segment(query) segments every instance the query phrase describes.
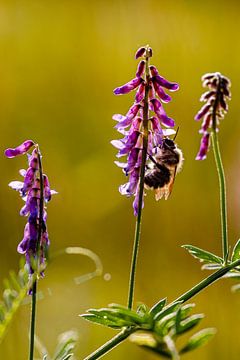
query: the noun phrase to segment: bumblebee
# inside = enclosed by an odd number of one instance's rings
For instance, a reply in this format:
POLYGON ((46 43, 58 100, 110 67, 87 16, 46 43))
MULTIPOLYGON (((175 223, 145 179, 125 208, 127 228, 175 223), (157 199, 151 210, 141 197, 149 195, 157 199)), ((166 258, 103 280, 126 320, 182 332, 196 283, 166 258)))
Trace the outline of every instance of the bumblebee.
POLYGON ((181 170, 183 162, 183 155, 181 150, 177 146, 173 140, 167 137, 163 139, 163 140, 161 145, 157 148, 157 152, 155 156, 149 155, 149 163, 147 164, 147 168, 144 180, 145 188, 154 190, 156 201, 164 197, 166 201, 171 194, 176 174, 181 170))

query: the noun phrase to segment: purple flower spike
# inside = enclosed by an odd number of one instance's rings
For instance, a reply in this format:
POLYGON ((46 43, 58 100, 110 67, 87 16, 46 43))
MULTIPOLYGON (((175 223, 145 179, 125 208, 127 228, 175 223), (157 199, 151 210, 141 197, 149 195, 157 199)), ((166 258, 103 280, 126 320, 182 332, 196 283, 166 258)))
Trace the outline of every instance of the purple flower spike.
POLYGON ((5 154, 6 157, 11 158, 12 158, 19 155, 24 154, 34 145, 34 142, 31 140, 27 140, 22 143, 22 144, 15 148, 10 148, 6 149, 5 154))
POLYGON ((212 73, 205 74, 202 78, 204 88, 206 86, 210 89, 201 96, 200 101, 206 102, 205 103, 195 116, 195 120, 201 120, 203 117, 203 121, 201 129, 199 132, 203 134, 200 149, 198 154, 195 160, 202 160, 206 158, 207 152, 210 146, 210 140, 209 136, 212 131, 218 131, 219 120, 223 119, 228 109, 227 100, 231 99, 230 89, 229 91, 230 84, 230 80, 218 72, 212 73))
MULTIPOLYGON (((47 176, 41 173, 41 165, 40 167, 41 156, 39 150, 38 145, 35 145, 31 155, 28 154, 28 164, 29 166, 27 170, 21 169, 19 174, 24 177, 24 182, 16 181, 10 182, 9 186, 18 191, 25 202, 25 204, 20 211, 20 216, 28 216, 28 221, 25 227, 23 240, 19 244, 17 249, 20 254, 25 254, 26 262, 27 263, 30 275, 39 270, 33 267, 34 260, 40 259, 41 266, 44 266, 40 271, 42 275, 45 264, 46 250, 49 242, 48 239, 46 223, 46 212, 42 204, 49 201, 51 198, 52 194, 57 193, 53 190, 51 190, 47 176), (42 183, 41 180, 41 175, 42 177, 42 183), (41 183, 42 185, 42 191, 41 188, 41 183)), ((14 149, 7 149, 5 153, 7 157, 12 157, 25 153, 34 145, 34 141, 28 140, 18 147, 14 149)))
POLYGON ((196 160, 204 160, 206 157, 207 153, 209 149, 210 143, 210 135, 209 133, 205 133, 202 138, 201 141, 200 149, 196 157, 196 160))
MULTIPOLYGON (((111 141, 112 145, 118 149, 117 157, 127 156, 127 160, 123 163, 116 161, 116 165, 122 169, 126 176, 129 176, 129 181, 123 185, 120 186, 119 190, 122 195, 135 197, 133 204, 135 217, 139 211, 139 197, 143 197, 143 187, 139 183, 145 179, 140 179, 141 170, 145 165, 148 170, 149 155, 156 154, 163 141, 164 136, 169 136, 176 132, 172 129, 165 129, 164 127, 172 128, 175 125, 174 120, 168 117, 162 106, 162 102, 167 103, 171 101, 171 97, 167 94, 163 88, 173 91, 178 90, 178 84, 170 82, 161 76, 155 66, 149 64, 149 60, 152 55, 152 49, 147 46, 139 49, 136 54, 136 59, 143 57, 145 58, 139 62, 136 73, 136 78, 122 86, 115 89, 114 92, 116 95, 129 93, 132 89, 136 91, 134 104, 130 108, 126 115, 115 114, 112 118, 118 122, 115 127, 120 133, 124 135, 124 139, 115 140, 111 141), (144 151, 147 152, 147 163, 142 161, 145 160, 144 151), (147 108, 147 113, 142 111, 147 108), (147 136, 147 147, 145 142, 147 136), (141 195, 139 192, 141 187, 141 195)), ((143 206, 143 199, 140 200, 143 206)))

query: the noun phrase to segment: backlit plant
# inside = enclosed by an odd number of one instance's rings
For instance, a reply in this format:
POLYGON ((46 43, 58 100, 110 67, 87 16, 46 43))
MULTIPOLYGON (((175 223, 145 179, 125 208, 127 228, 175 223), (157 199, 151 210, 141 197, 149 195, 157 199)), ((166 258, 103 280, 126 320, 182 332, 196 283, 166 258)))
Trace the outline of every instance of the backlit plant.
POLYGON ((225 183, 224 174, 217 136, 217 126, 227 111, 227 101, 230 97, 230 81, 219 73, 207 74, 203 76, 203 85, 209 87, 209 91, 202 96, 200 101, 207 101, 194 119, 199 120, 203 118, 202 131, 202 140, 197 159, 201 160, 205 159, 210 143, 210 136, 212 136, 213 147, 219 176, 222 232, 222 241, 223 253, 222 257, 196 247, 192 245, 184 245, 188 252, 205 264, 203 268, 216 271, 168 304, 165 297, 150 308, 144 304, 140 304, 137 308, 133 308, 135 278, 142 217, 143 200, 146 190, 150 188, 155 190, 157 200, 164 196, 166 200, 171 192, 176 173, 180 170, 183 160, 181 152, 169 135, 175 134, 175 121, 167 116, 163 108, 162 102, 169 102, 171 98, 163 88, 173 91, 178 90, 178 85, 168 81, 161 76, 155 66, 149 64, 152 54, 152 49, 148 46, 139 48, 136 54, 136 59, 142 57, 137 69, 136 77, 124 85, 115 89, 114 94, 121 95, 136 90, 135 100, 126 115, 114 114, 113 119, 117 121, 116 129, 125 137, 111 142, 119 150, 117 157, 127 156, 127 161, 123 163, 118 161, 116 163, 128 178, 128 182, 118 188, 121 194, 134 197, 133 205, 134 214, 137 218, 136 223, 127 306, 113 304, 100 309, 89 309, 87 313, 82 315, 86 320, 108 327, 119 330, 118 334, 84 359, 89 360, 100 358, 127 338, 132 342, 163 357, 177 360, 185 353, 195 349, 207 342, 215 334, 215 329, 211 328, 200 330, 189 338, 184 346, 179 347, 177 340, 183 334, 195 327, 203 319, 203 314, 191 314, 194 304, 184 304, 189 300, 212 283, 224 276, 234 276, 239 277, 240 263, 240 241, 236 243, 230 258, 227 234, 227 225, 225 183), (150 170, 150 187, 147 180, 150 170))

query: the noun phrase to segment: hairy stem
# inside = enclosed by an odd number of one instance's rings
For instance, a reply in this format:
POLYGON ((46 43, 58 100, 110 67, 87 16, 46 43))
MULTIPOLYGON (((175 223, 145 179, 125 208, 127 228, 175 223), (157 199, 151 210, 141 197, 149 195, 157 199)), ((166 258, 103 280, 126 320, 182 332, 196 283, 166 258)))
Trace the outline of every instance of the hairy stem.
POLYGON ((135 331, 134 330, 130 328, 131 329, 127 328, 124 329, 114 337, 98 349, 90 355, 83 360, 93 360, 97 359, 101 357, 111 350, 124 340, 131 334, 135 331))
POLYGON ((39 168, 40 188, 39 212, 38 237, 36 247, 36 267, 35 271, 36 273, 36 277, 33 282, 32 289, 32 305, 31 310, 30 331, 30 335, 29 356, 29 360, 33 360, 34 358, 34 346, 35 334, 36 312, 36 308, 37 286, 38 277, 39 261, 40 256, 39 258, 40 245, 44 221, 43 223, 44 201, 44 192, 43 173, 42 168, 41 155, 39 150, 38 145, 36 146, 37 152, 39 168))
POLYGON ((212 135, 211 135, 214 153, 215 160, 218 173, 219 182, 220 194, 220 198, 221 218, 222 240, 222 248, 223 258, 225 262, 226 263, 228 255, 228 239, 227 218, 227 213, 226 194, 226 190, 225 177, 224 170, 221 158, 221 156, 218 139, 216 130, 213 130, 212 135))
POLYGON ((149 83, 150 79, 148 63, 149 62, 148 49, 146 51, 146 78, 145 93, 143 111, 143 142, 142 157, 142 161, 140 173, 139 195, 138 208, 138 212, 136 221, 134 241, 131 266, 129 283, 128 302, 128 308, 132 310, 134 295, 135 279, 138 253, 140 239, 141 227, 142 211, 142 207, 144 191, 144 182, 146 161, 147 157, 148 139, 148 111, 149 83))

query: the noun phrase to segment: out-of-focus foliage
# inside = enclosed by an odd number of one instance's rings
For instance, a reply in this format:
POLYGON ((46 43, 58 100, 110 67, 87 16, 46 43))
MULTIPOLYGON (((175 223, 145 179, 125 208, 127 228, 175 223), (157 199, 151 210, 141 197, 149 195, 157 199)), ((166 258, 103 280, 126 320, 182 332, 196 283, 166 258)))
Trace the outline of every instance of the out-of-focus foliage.
POLYGON ((2 299, 0 302, 0 344, 5 335, 9 325, 12 320, 14 315, 19 308, 23 301, 31 285, 28 276, 28 272, 24 265, 24 260, 22 259, 19 272, 17 274, 13 271, 10 272, 9 277, 4 280, 4 287, 2 299))
MULTIPOLYGON (((240 2, 233 0, 227 1, 153 0, 148 1, 138 0, 70 0, 34 0, 30 1, 2 0, 0 6, 0 152, 30 137, 39 143, 44 157, 44 171, 48 174, 50 182, 59 193, 48 210, 48 227, 51 244, 50 255, 66 246, 79 246, 92 249, 101 258, 106 274, 80 284, 76 279, 96 268, 87 257, 59 257, 46 270, 45 278, 40 282, 36 332, 53 355, 58 334, 66 329, 77 328, 79 335, 76 357, 81 359, 116 333, 111 329, 104 330, 79 318, 78 314, 113 302, 123 304, 127 296, 130 261, 134 228, 131 199, 122 198, 117 187, 126 180, 114 163, 115 151, 108 142, 115 137, 114 122, 111 118, 114 113, 125 113, 132 102, 131 96, 119 99, 113 96, 112 90, 129 79, 136 69, 134 54, 138 47, 148 43, 154 49, 154 63, 162 75, 179 83, 180 87, 172 102, 163 106, 180 127, 176 141, 183 152, 185 160, 183 170, 176 179, 173 191, 168 201, 155 202, 150 192, 146 198, 143 218, 142 237, 138 264, 135 300, 151 304, 166 294, 171 301, 206 276, 199 269, 198 263, 179 246, 187 243, 221 256, 218 182, 212 151, 205 162, 194 161, 200 143, 199 125, 193 119, 199 108, 199 98, 202 92, 200 77, 206 72, 219 71, 229 77, 232 83, 232 99, 219 135, 228 188, 229 239, 232 247, 239 236, 240 190, 239 100, 240 82, 239 70, 240 50, 238 43, 240 2)), ((219 330, 210 343, 194 353, 194 360, 239 360, 239 295, 229 292, 229 282, 221 280, 194 299, 198 306, 206 315, 205 327, 214 326, 219 330)), ((17 272, 19 257, 15 249, 22 237, 24 222, 17 214, 22 201, 6 186, 15 176, 19 166, 0 156, 1 177, 0 182, 1 245, 0 260, 0 278, 6 278, 11 268, 17 272)), ((0 348, 0 358, 11 360, 26 360, 28 348, 29 303, 20 307, 0 348)), ((121 360, 126 357, 139 360, 146 360, 146 353, 126 342, 109 355, 108 359, 121 360)), ((192 360, 192 353, 184 355, 186 360, 192 360)), ((147 354, 148 360, 155 359, 155 354, 147 354)), ((24 168, 25 159, 19 160, 24 168)))
POLYGON ((73 331, 68 331, 61 334, 58 338, 58 343, 53 356, 51 358, 47 350, 43 344, 41 343, 40 339, 36 337, 35 344, 36 347, 38 351, 40 358, 35 360, 67 360, 69 359, 74 360, 74 358, 73 354, 74 348, 78 339, 78 335, 77 332, 72 330, 73 331))

